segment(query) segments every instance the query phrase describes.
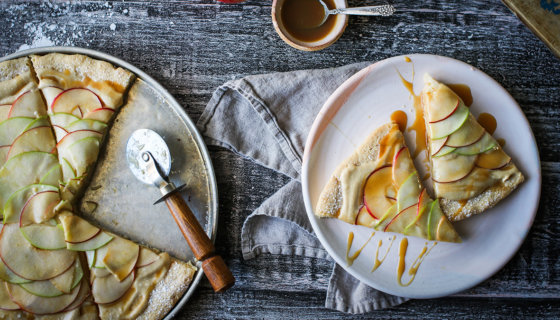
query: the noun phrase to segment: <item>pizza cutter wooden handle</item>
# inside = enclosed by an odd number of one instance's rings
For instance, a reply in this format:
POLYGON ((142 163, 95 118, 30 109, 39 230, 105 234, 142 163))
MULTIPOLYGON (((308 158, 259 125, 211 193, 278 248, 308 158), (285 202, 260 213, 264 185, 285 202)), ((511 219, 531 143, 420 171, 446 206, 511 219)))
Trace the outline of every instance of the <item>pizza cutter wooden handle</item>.
POLYGON ((222 292, 234 285, 235 279, 223 260, 220 256, 215 254, 215 247, 202 228, 194 215, 180 194, 176 192, 165 199, 166 204, 194 254, 195 258, 202 262, 202 267, 215 292, 222 292))

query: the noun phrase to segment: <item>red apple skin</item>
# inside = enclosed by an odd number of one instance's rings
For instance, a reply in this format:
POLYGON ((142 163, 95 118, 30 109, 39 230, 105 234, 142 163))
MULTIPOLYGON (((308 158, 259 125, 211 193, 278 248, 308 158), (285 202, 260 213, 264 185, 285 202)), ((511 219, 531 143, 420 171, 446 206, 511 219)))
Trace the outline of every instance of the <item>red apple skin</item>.
POLYGON ((383 231, 386 232, 390 225, 405 211, 410 208, 414 206, 418 206, 418 202, 417 204, 414 204, 402 210, 396 215, 391 220, 385 227, 383 231))
MULTIPOLYGON (((45 128, 51 128, 47 126, 39 126, 25 131, 15 138, 11 145, 9 150, 6 156, 6 160, 9 159, 12 148, 16 141, 17 140, 24 134, 28 132, 36 129, 45 128)), ((52 151, 51 152, 52 154, 52 151)))
POLYGON ((443 118, 438 120, 428 122, 431 124, 440 122, 448 118, 457 111, 458 108, 460 103, 460 100, 458 99, 455 107, 450 114, 443 118))
MULTIPOLYGON (((53 108, 60 97, 63 94, 69 91, 74 90, 87 90, 94 94, 97 98, 101 106, 103 106, 103 102, 102 101, 96 93, 91 90, 87 88, 70 88, 59 93, 55 98, 51 104, 51 105, 49 108, 51 112, 54 112, 53 108)), ((83 113, 80 107, 79 109, 82 117, 83 119, 83 113)))
MULTIPOLYGON (((379 217, 377 217, 369 207, 367 204, 365 197, 365 193, 364 192, 362 199, 362 201, 367 211, 373 219, 378 220, 381 218, 379 217)), ((369 174, 365 181, 367 182, 370 177, 375 173, 380 170, 389 167, 393 166, 391 165, 386 165, 376 169, 369 174)))
POLYGON ((449 141, 449 137, 448 135, 445 139, 445 141, 442 145, 436 152, 432 153, 432 156, 434 156, 442 150, 444 146, 446 146, 448 139, 449 141))
POLYGON ((8 118, 10 118, 13 110, 14 105, 16 104, 18 100, 19 100, 25 95, 29 93, 31 91, 27 91, 25 92, 16 98, 16 99, 12 104, 10 108, 10 110, 8 114, 8 118))
POLYGON ((70 135, 78 132, 82 132, 84 131, 98 133, 96 134, 102 135, 102 133, 98 131, 94 130, 84 129, 80 129, 82 130, 77 130, 70 133, 66 135, 56 144, 55 149, 59 147, 62 142, 70 135))
MULTIPOLYGON (((480 137, 475 140, 474 142, 464 145, 460 146, 456 146, 448 145, 449 147, 458 148, 463 147, 470 146, 480 141, 484 136, 486 132, 485 129, 480 136, 480 137)), ((449 136, 446 138, 449 139, 449 136)))
POLYGON ((81 243, 86 242, 92 239, 98 235, 100 234, 101 230, 100 228, 93 236, 87 239, 82 241, 78 241, 74 242, 68 241, 65 240, 66 243, 74 244, 78 244, 81 243))
MULTIPOLYGON (((57 191, 49 190, 45 191, 43 191, 36 193, 28 199, 22 208, 20 212, 20 219, 19 224, 20 228, 23 227, 23 214, 25 210, 34 197, 40 194, 49 193, 58 193, 57 191)), ((52 204, 48 206, 47 206, 46 210, 49 210, 53 204, 52 204)), ((53 203, 56 203, 53 205, 57 205, 55 204, 58 203, 58 201, 54 201, 53 203)))
POLYGON ((432 176, 432 180, 437 183, 444 184, 449 183, 453 183, 461 180, 465 178, 470 175, 476 166, 474 164, 473 166, 469 172, 464 176, 460 178, 450 181, 439 181, 435 180, 432 176))

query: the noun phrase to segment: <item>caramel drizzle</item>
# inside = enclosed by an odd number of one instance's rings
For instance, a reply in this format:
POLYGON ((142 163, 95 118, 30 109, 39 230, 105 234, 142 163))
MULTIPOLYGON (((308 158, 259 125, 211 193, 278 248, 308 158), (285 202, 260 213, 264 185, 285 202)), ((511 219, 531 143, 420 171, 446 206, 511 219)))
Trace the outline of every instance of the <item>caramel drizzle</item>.
POLYGON ((374 265, 371 271, 372 272, 373 272, 378 269, 380 265, 384 262, 391 248, 393 243, 396 238, 396 236, 392 236, 394 237, 390 238, 390 243, 382 259, 380 259, 378 258, 379 250, 382 245, 382 240, 380 239, 377 246, 376 251, 374 265))
POLYGON ((375 234, 375 232, 372 233, 367 241, 362 245, 360 249, 358 249, 351 257, 349 254, 353 243, 354 237, 354 233, 350 232, 348 236, 347 248, 346 255, 347 267, 351 266, 361 253, 362 251, 365 247, 370 241, 375 234))
POLYGON ((428 242, 426 242, 422 250, 419 255, 414 261, 409 269, 408 273, 411 277, 407 283, 403 284, 402 281, 402 277, 406 268, 405 263, 405 257, 407 252, 408 244, 408 240, 406 237, 401 240, 399 250, 399 261, 397 271, 397 280, 399 285, 404 287, 408 286, 412 283, 421 264, 425 258, 430 252, 437 244, 435 241, 432 246, 428 250, 428 242))
POLYGON ((398 75, 400 78, 402 83, 409 92, 413 102, 413 106, 415 111, 415 119, 411 126, 408 128, 408 132, 415 131, 416 135, 416 147, 412 155, 414 160, 422 151, 427 151, 426 140, 425 138, 426 134, 426 130, 424 118, 423 110, 421 102, 421 97, 414 93, 413 83, 415 75, 414 66, 412 63, 412 77, 411 81, 406 80, 398 70, 396 70, 398 75))

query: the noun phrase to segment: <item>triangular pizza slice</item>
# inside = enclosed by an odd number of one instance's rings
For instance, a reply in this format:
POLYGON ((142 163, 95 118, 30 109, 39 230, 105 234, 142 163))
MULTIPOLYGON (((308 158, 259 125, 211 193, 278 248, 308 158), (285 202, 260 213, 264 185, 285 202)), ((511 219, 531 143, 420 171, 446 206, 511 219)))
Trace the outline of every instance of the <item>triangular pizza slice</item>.
POLYGON ((321 194, 315 210, 316 216, 336 218, 348 223, 365 226, 381 231, 394 232, 426 239, 451 242, 461 242, 461 239, 440 209, 438 200, 432 200, 422 186, 402 134, 396 123, 390 123, 382 126, 372 133, 358 149, 335 170, 321 194))
POLYGON ((424 75, 425 86, 421 94, 427 131, 428 149, 435 195, 440 201, 442 209, 451 221, 461 220, 474 214, 478 214, 492 207, 509 194, 525 179, 522 174, 517 168, 510 157, 506 154, 496 139, 482 127, 460 97, 447 86, 435 80, 430 75, 424 75))
POLYGON ((57 149, 63 174, 61 189, 62 199, 70 201, 83 191, 88 176, 92 173, 99 154, 100 145, 107 130, 110 122, 123 103, 124 94, 135 77, 132 73, 121 68, 116 68, 108 62, 96 60, 83 55, 68 55, 56 53, 52 53, 42 56, 32 56, 33 67, 39 80, 39 86, 46 100, 49 117, 56 135, 57 149))

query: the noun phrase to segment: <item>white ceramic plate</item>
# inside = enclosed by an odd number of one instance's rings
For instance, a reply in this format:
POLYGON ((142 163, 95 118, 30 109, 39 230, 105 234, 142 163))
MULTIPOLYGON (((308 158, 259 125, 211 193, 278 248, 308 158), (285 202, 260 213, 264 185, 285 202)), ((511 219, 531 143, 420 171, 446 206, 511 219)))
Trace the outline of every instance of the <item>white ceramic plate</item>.
MULTIPOLYGON (((519 106, 504 88, 483 72, 465 63, 445 57, 430 55, 409 55, 411 62, 406 62, 404 56, 390 58, 367 67, 349 79, 331 95, 316 118, 309 135, 304 154, 302 181, 304 198, 308 215, 315 232, 323 245, 336 262, 357 278, 372 287, 391 294, 413 298, 434 298, 456 293, 477 285, 501 269, 515 254, 529 231, 537 211, 541 185, 540 163, 536 143, 529 124, 519 106), (423 75, 428 72, 436 79, 446 83, 469 85, 474 100, 471 109, 475 116, 483 112, 491 113, 497 120, 498 125, 494 137, 506 139, 505 151, 510 154, 525 176, 526 181, 515 191, 495 207, 482 214, 454 224, 463 239, 462 244, 438 243, 420 266, 415 280, 407 288, 397 284, 398 247, 402 236, 398 235, 385 261, 375 272, 371 272, 374 263, 375 251, 379 239, 384 240, 379 254, 384 254, 392 233, 377 232, 351 267, 347 266, 346 257, 347 240, 350 232, 355 233, 353 252, 366 242, 373 230, 364 227, 347 224, 336 219, 318 219, 313 212, 321 191, 332 173, 340 163, 353 153, 354 149, 377 127, 390 121, 390 115, 396 110, 403 110, 407 113, 410 125, 415 118, 411 96, 400 79, 397 70, 409 81, 413 78, 413 68, 415 73, 413 84, 415 93, 419 94, 423 86, 423 75)), ((407 271, 427 241, 415 237, 408 237, 409 245, 406 260, 407 271)), ((405 132, 407 141, 413 150, 414 133, 405 132)), ((405 271, 403 283, 409 279, 405 271)))

